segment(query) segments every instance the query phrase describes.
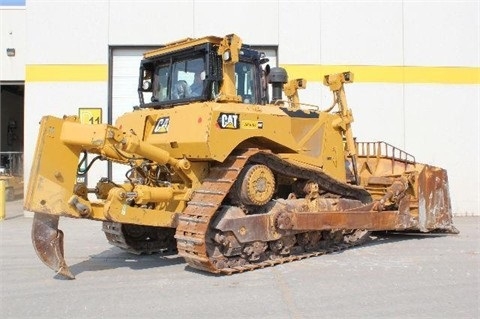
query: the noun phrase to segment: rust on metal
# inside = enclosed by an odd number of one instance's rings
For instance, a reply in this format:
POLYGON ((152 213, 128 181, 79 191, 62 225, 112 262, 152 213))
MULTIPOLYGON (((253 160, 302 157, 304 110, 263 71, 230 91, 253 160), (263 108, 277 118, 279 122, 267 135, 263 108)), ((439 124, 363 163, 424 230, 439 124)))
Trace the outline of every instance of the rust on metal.
POLYGON ((442 229, 454 233, 458 233, 458 231, 452 224, 452 210, 450 197, 448 187, 448 179, 446 171, 443 169, 426 165, 420 173, 418 177, 418 220, 420 230, 426 232, 438 229, 442 229))
POLYGON ((64 259, 63 232, 58 229, 59 216, 37 213, 34 214, 32 229, 32 240, 34 248, 40 260, 49 267, 66 278, 70 279, 74 279, 75 277, 71 272, 64 259))

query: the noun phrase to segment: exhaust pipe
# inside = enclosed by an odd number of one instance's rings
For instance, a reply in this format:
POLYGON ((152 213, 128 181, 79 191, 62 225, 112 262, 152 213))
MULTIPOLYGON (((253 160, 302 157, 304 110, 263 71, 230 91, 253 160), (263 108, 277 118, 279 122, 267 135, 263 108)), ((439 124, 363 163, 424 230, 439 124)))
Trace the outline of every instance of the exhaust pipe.
POLYGON ((285 69, 278 67, 273 67, 275 68, 271 68, 268 81, 272 84, 272 99, 271 103, 273 104, 278 100, 282 100, 282 95, 283 85, 287 83, 288 81, 288 75, 285 69))
POLYGON ((63 232, 58 229, 59 216, 40 213, 35 213, 34 215, 32 229, 32 242, 37 255, 42 262, 62 276, 68 279, 75 279, 64 259, 63 232))

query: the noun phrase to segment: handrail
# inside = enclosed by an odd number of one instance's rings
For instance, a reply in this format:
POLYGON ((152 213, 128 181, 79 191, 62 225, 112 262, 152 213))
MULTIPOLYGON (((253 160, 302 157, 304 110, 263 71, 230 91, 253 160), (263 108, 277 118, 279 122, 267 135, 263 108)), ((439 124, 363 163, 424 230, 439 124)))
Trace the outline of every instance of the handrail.
POLYGON ((383 141, 376 142, 356 142, 357 152, 358 156, 365 157, 386 158, 403 162, 405 163, 414 164, 416 163, 415 157, 412 155, 390 144, 383 141))

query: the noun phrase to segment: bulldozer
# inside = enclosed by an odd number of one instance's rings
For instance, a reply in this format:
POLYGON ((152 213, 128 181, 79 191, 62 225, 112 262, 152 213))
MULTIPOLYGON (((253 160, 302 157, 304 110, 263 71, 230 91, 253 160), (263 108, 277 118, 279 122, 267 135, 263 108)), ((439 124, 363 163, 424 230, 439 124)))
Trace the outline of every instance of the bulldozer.
POLYGON ((376 231, 455 234, 446 170, 417 162, 413 156, 385 142, 358 142, 352 131, 353 114, 347 103, 344 85, 354 81, 352 72, 324 75, 323 82, 332 91, 333 103, 327 108, 300 102, 299 91, 306 88, 306 79, 289 79, 287 71, 280 67, 270 67, 265 54, 243 43, 238 35, 230 34, 223 37, 211 36, 181 39, 145 53, 140 63, 138 86, 139 105, 116 119, 115 124, 82 124, 76 115, 44 116, 41 121, 25 202, 25 210, 33 212, 32 241, 38 257, 59 275, 72 279, 76 277, 65 262, 62 231, 58 227, 60 217, 101 221, 103 230, 109 243, 134 254, 177 253, 193 268, 216 274, 239 273, 299 260, 349 248, 363 243, 376 231), (122 168, 123 180, 115 180, 110 176, 101 177, 92 188, 76 177, 87 172, 97 161, 109 161, 117 170, 122 168))

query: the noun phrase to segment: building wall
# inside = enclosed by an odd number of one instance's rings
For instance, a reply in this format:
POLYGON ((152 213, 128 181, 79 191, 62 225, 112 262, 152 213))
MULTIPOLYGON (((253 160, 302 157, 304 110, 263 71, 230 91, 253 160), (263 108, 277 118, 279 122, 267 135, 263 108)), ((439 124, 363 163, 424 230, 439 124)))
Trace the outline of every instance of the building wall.
POLYGON ((0 6, 0 81, 23 81, 25 76, 26 51, 25 50, 26 37, 25 14, 25 8, 18 6, 0 6), (15 49, 15 57, 7 56, 6 49, 11 48, 15 49))
POLYGON ((0 0, 0 151, 5 152, 21 152, 23 149, 23 97, 24 92, 23 83, 25 77, 25 60, 26 56, 25 51, 26 36, 25 15, 25 5, 24 1, 18 0, 9 0, 11 1, 0 0), (14 50, 14 56, 9 56, 6 50, 14 50))
POLYGON ((106 115, 108 98, 108 46, 147 46, 163 44, 180 38, 237 33, 246 44, 278 46, 279 64, 288 70, 291 78, 304 76, 308 82, 307 91, 300 92, 302 101, 328 107, 331 102, 331 93, 321 85, 323 74, 351 69, 355 75, 355 83, 347 85, 347 97, 355 117, 353 128, 358 140, 384 140, 415 155, 418 161, 441 166, 448 170, 454 214, 480 214, 479 150, 480 64, 480 5, 478 1, 374 1, 364 2, 342 1, 282 1, 278 0, 240 1, 114 1, 49 1, 31 0, 26 3, 27 54, 25 112, 25 166, 30 168, 40 117, 47 114, 77 114, 79 107, 102 107, 106 115))

